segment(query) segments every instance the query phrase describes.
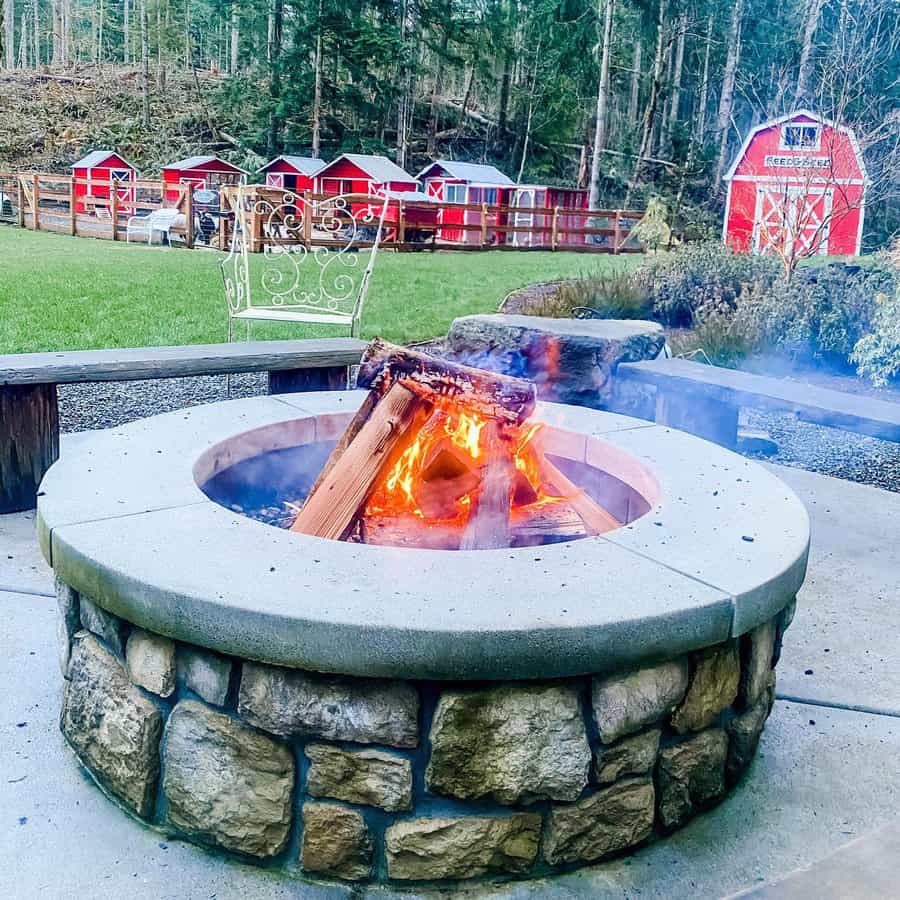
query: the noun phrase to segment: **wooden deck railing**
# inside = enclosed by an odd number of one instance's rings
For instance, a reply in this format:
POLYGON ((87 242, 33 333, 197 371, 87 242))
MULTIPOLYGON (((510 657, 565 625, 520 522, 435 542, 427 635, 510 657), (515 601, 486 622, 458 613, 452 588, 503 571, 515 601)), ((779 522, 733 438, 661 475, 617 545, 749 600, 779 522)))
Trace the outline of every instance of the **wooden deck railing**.
MULTIPOLYGON (((632 230, 643 214, 639 211, 432 201, 427 204, 392 199, 382 247, 404 251, 429 249, 526 251, 535 250, 617 253, 641 252, 642 248, 632 236, 632 230), (425 217, 436 221, 423 221, 422 208, 430 211, 425 217)), ((0 173, 0 221, 26 228, 123 241, 129 217, 172 206, 184 212, 186 223, 194 223, 193 196, 189 186, 146 180, 124 182, 96 180, 46 172, 0 173)), ((302 233, 288 238, 270 234, 259 216, 251 215, 252 249, 261 251, 270 244, 294 240, 311 247, 333 243, 320 227, 322 221, 314 215, 302 233)), ((220 208, 223 214, 215 219, 217 229, 210 244, 221 250, 228 249, 233 222, 234 187, 220 187, 220 208)), ((250 200, 277 198, 282 190, 261 186, 251 186, 250 200)), ((185 225, 174 229, 188 247, 195 246, 195 228, 185 225)), ((307 192, 302 196, 313 208, 330 195, 307 192)), ((375 199, 366 195, 352 195, 353 205, 377 204, 375 199)))

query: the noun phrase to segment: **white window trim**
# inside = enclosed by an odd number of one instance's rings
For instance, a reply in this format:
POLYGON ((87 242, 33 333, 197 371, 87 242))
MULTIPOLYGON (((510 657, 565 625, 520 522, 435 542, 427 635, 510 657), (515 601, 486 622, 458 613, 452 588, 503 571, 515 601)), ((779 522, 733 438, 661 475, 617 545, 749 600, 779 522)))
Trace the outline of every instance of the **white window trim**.
POLYGON ((779 134, 779 150, 791 150, 797 152, 815 152, 821 149, 822 126, 818 123, 808 122, 795 122, 787 122, 782 125, 779 134), (786 131, 790 128, 813 128, 815 131, 815 142, 813 146, 808 146, 801 147, 789 145, 785 141, 786 131))

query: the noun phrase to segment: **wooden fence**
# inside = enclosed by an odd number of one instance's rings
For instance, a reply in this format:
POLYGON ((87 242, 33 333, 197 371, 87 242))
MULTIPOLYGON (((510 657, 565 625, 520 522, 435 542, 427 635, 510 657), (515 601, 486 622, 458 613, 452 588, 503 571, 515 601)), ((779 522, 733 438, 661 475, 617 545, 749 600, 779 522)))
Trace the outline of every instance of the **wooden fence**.
MULTIPOLYGON (((632 230, 643 214, 638 211, 442 202, 417 203, 401 199, 391 201, 382 247, 402 251, 445 249, 472 251, 500 250, 511 251, 541 250, 610 253, 642 252, 642 248, 632 235, 632 230), (422 210, 427 210, 429 221, 423 222, 422 210)), ((49 173, 0 173, 0 221, 30 229, 124 241, 129 218, 163 208, 176 208, 185 215, 182 223, 171 230, 189 248, 199 244, 191 186, 144 180, 113 182, 49 173)), ((250 220, 252 249, 258 253, 271 244, 295 241, 312 247, 334 243, 314 214, 300 235, 272 235, 260 216, 253 214, 250 220)), ((203 243, 221 250, 227 249, 232 231, 235 188, 222 186, 219 191, 220 215, 214 217, 215 231, 203 243)), ((252 207, 256 200, 278 201, 281 190, 253 185, 245 196, 252 207)), ((314 208, 329 195, 306 192, 302 198, 314 208)), ((352 197, 353 204, 371 204, 373 198, 362 195, 352 197)))

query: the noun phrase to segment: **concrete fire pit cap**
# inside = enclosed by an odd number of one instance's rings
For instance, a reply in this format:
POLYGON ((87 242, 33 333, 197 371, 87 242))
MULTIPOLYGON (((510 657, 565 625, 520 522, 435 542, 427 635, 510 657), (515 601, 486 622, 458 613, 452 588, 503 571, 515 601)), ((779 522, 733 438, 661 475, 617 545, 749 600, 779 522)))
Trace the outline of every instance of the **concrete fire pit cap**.
POLYGON ((648 514, 605 536, 534 548, 486 551, 431 551, 350 544, 294 534, 239 515, 210 500, 200 488, 207 478, 239 461, 273 449, 337 438, 362 400, 363 392, 328 392, 233 400, 146 419, 101 434, 51 467, 42 485, 38 508, 38 532, 44 554, 61 579, 114 614, 154 632, 245 658, 317 671, 359 676, 479 680, 550 678, 611 671, 718 643, 761 624, 791 600, 805 577, 809 532, 807 512, 788 487, 761 466, 687 434, 615 414, 541 403, 536 414, 549 425, 547 439, 559 453, 607 470, 651 501, 648 514))

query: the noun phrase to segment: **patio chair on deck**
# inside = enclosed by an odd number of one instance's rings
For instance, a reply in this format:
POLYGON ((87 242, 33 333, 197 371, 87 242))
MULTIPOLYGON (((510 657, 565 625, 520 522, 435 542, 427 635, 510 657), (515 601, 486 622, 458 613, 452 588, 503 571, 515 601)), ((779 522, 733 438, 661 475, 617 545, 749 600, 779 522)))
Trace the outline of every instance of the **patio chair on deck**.
POLYGON ((358 195, 340 195, 307 204, 303 196, 286 191, 242 186, 236 191, 234 233, 229 254, 221 263, 228 306, 228 341, 232 341, 234 322, 246 322, 249 339, 251 321, 270 321, 342 326, 353 337, 358 337, 364 304, 382 235, 390 197, 369 198, 358 195))

